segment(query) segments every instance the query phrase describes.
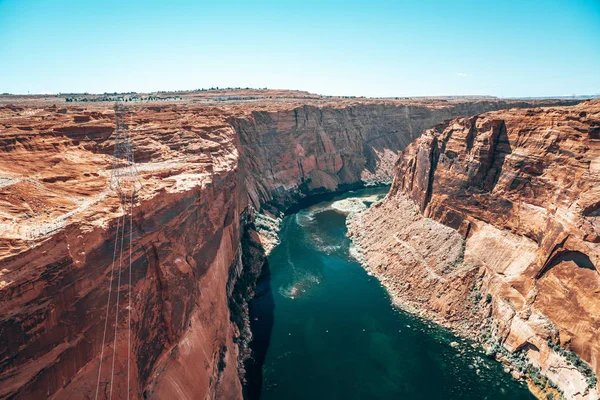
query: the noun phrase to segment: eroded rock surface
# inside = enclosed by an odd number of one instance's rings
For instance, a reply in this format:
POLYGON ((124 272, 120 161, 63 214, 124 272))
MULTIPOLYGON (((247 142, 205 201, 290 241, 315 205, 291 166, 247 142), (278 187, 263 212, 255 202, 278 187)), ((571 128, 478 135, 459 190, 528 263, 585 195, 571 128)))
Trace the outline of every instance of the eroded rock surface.
MULTIPOLYGON (((252 291, 239 283, 251 286, 265 252, 253 223, 254 210, 262 207, 277 210, 310 193, 335 190, 365 181, 389 179, 396 155, 425 128, 457 115, 467 116, 493 109, 528 104, 493 101, 314 101, 200 104, 189 102, 132 106, 133 113, 127 121, 143 188, 135 200, 130 222, 109 185, 114 145, 114 114, 108 104, 70 104, 66 107, 33 101, 0 107, 0 398, 94 398, 101 353, 100 398, 106 397, 112 381, 114 398, 139 398, 240 398, 241 392, 239 359, 248 354, 243 344, 248 338, 244 300, 252 291), (132 285, 111 292, 111 305, 119 298, 116 349, 113 349, 114 322, 109 324, 103 353, 102 342, 109 290, 116 231, 125 224, 124 249, 129 249, 129 221, 132 235, 132 285), (131 350, 128 345, 128 300, 132 301, 131 350), (126 378, 127 353, 131 352, 131 377, 126 378), (111 380, 112 361, 116 370, 111 380)), ((540 306, 554 293, 555 281, 568 274, 571 258, 564 258, 557 266, 537 269, 546 283, 538 298, 540 306)), ((570 249, 599 241, 584 225, 585 236, 569 236, 562 245, 570 249)), ((578 205, 588 214, 586 221, 596 221, 597 206, 591 197, 578 205)), ((128 283, 129 264, 113 277, 128 283)), ((116 308, 108 308, 108 321, 115 321, 116 308)), ((540 262, 552 266, 557 258, 540 262)), ((582 347, 594 355, 595 347, 582 347)))
POLYGON ((516 366, 516 376, 521 375, 527 358, 539 396, 554 391, 549 383, 539 378, 538 370, 556 384, 568 399, 598 399, 595 374, 600 371, 600 213, 600 101, 589 101, 572 107, 556 107, 501 111, 447 121, 426 132, 403 151, 398 161, 393 186, 387 198, 366 212, 356 215, 350 223, 349 233, 361 250, 362 260, 371 272, 380 277, 399 305, 409 308, 481 341, 502 359, 516 366))

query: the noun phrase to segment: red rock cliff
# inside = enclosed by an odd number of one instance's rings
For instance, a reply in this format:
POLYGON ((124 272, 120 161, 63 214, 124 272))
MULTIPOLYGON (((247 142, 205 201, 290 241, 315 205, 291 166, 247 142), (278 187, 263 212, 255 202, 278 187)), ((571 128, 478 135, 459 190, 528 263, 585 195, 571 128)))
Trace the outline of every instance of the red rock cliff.
MULTIPOLYGON (((105 351, 101 351, 115 241, 123 212, 108 183, 112 163, 114 116, 109 108, 101 105, 59 107, 46 105, 6 106, 0 112, 0 398, 94 398, 101 354, 104 368, 100 377, 100 397, 105 398, 112 382, 115 397, 127 398, 126 357, 131 350, 132 364, 129 394, 131 398, 240 398, 241 386, 238 371, 240 324, 232 323, 228 301, 243 266, 240 239, 253 210, 268 202, 278 206, 290 205, 297 197, 321 190, 330 190, 389 175, 395 155, 417 136, 421 130, 450 117, 505 107, 505 102, 370 102, 279 105, 204 107, 192 104, 137 106, 128 122, 143 187, 135 202, 132 217, 132 285, 111 292, 111 304, 119 300, 116 346, 113 350, 114 323, 109 323, 105 351), (126 312, 132 291, 132 348, 128 348, 126 312), (111 380, 110 364, 115 363, 115 374, 111 380)), ((115 321, 116 308, 108 309, 108 321, 115 321)), ((127 282, 128 265, 121 273, 122 282, 127 282)), ((124 247, 130 246, 127 234, 124 247)))
POLYGON ((272 202, 277 205, 288 205, 302 196, 312 193, 339 190, 359 182, 392 180, 394 165, 398 152, 420 135, 423 130, 441 121, 461 115, 467 116, 490 110, 502 109, 511 106, 527 107, 529 103, 496 101, 477 101, 473 102, 434 102, 423 104, 411 102, 383 102, 336 104, 326 107, 311 105, 303 105, 296 108, 272 111, 250 111, 243 116, 229 119, 240 137, 242 160, 247 171, 246 182, 252 202, 257 207, 267 202, 272 202))
MULTIPOLYGON (((107 111, 92 113, 74 108, 63 114, 53 109, 42 109, 22 119, 23 110, 5 114, 2 141, 2 171, 7 177, 0 188, 3 217, 1 272, 0 397, 21 398, 88 398, 95 393, 115 239, 122 211, 112 191, 107 191, 112 148, 113 116, 107 111), (57 231, 50 231, 68 213, 57 231), (86 115, 87 123, 75 124, 86 115)), ((169 397, 176 393, 182 398, 195 396, 233 398, 242 390, 237 377, 237 353, 233 343, 234 327, 229 322, 226 287, 230 268, 238 256, 241 211, 246 207, 245 194, 238 181, 235 136, 230 126, 208 116, 188 115, 186 119, 168 109, 140 111, 131 125, 138 166, 144 185, 133 212, 132 351, 131 397, 169 397)), ((129 287, 121 286, 113 395, 126 399, 127 322, 126 315, 129 287)), ((109 388, 113 349, 113 326, 109 324, 99 396, 103 399, 109 388)), ((116 308, 111 307, 107 319, 114 321, 116 308)), ((115 289, 110 302, 116 303, 115 289)), ((122 282, 128 282, 123 271, 122 282)))
MULTIPOLYGON (((532 365, 556 383, 567 398, 599 398, 595 375, 600 371, 600 274, 600 101, 590 101, 574 106, 501 111, 447 121, 428 131, 403 151, 397 164, 393 186, 387 200, 352 220, 350 232, 362 250, 368 268, 383 279, 398 303, 429 316, 485 343, 488 348, 499 349, 499 358, 514 359, 514 354, 524 354, 532 365), (503 355, 496 343, 500 344, 510 353, 503 355)), ((552 390, 546 382, 535 382, 540 387, 552 390)), ((521 374, 516 365, 515 374, 521 374)))

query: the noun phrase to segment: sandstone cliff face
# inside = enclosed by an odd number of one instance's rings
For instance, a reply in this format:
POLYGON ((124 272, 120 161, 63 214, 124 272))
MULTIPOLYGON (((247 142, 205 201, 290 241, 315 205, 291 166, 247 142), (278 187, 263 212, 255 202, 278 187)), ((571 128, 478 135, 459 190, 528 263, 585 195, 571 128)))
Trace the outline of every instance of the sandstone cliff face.
MULTIPOLYGON (((361 248, 368 268, 382 279, 398 302, 484 342, 500 355, 505 351, 495 346, 497 340, 509 353, 500 356, 515 362, 517 357, 526 356, 530 363, 557 384, 567 398, 598 398, 595 376, 600 370, 600 274, 600 102, 592 101, 575 106, 502 111, 448 121, 427 131, 401 154, 392 188, 386 201, 352 220, 349 232, 361 248)), ((537 385, 553 391, 545 381, 537 385)))
POLYGON ((265 203, 271 203, 277 206, 288 206, 301 197, 313 193, 336 191, 360 182, 390 182, 398 152, 404 148, 426 129, 444 120, 461 115, 468 116, 491 110, 503 109, 509 106, 528 107, 529 103, 496 101, 419 104, 405 103, 344 104, 327 107, 305 105, 290 109, 271 111, 253 111, 229 120, 239 135, 243 163, 246 170, 246 183, 252 203, 258 208, 265 203))
MULTIPOLYGON (((95 394, 116 232, 123 212, 114 194, 107 190, 112 148, 113 115, 97 113, 85 125, 73 125, 72 118, 86 116, 85 110, 72 109, 66 114, 40 109, 33 134, 22 128, 17 114, 4 119, 2 170, 9 177, 0 188, 4 228, 2 240, 0 307, 1 311, 0 398, 89 398, 95 394)), ((149 110, 139 112, 131 130, 144 186, 133 211, 132 288, 121 285, 113 396, 126 399, 127 315, 129 288, 133 292, 131 398, 165 398, 177 393, 181 398, 208 397, 234 398, 241 390, 237 374, 237 355, 226 300, 229 269, 236 259, 241 231, 239 216, 245 204, 236 174, 237 158, 233 132, 228 126, 213 121, 209 130, 204 127, 207 118, 191 117, 185 133, 173 128, 174 121, 181 122, 180 116, 166 109, 162 115, 149 110)), ((109 323, 99 395, 106 398, 113 359, 113 323, 109 323)), ((125 250, 129 244, 129 226, 126 218, 125 250)), ((114 322, 116 308, 109 309, 108 320, 114 322)), ((116 303, 115 283, 110 303, 116 303)), ((127 283, 125 268, 120 278, 127 283)))
MULTIPOLYGON (((134 202, 132 217, 132 286, 120 286, 115 359, 113 353, 114 322, 109 323, 100 382, 100 396, 104 398, 112 382, 115 397, 127 398, 126 357, 131 350, 132 372, 129 396, 133 398, 240 398, 241 390, 238 367, 240 336, 249 336, 244 320, 244 297, 252 293, 239 287, 239 277, 256 274, 256 264, 261 261, 260 238, 245 226, 252 223, 253 210, 269 203, 281 207, 306 194, 321 190, 329 191, 364 180, 385 178, 390 173, 394 156, 424 129, 454 115, 466 115, 507 106, 502 102, 470 102, 415 104, 384 102, 258 107, 253 111, 241 106, 204 107, 191 104, 136 106, 128 122, 143 188, 134 202), (127 348, 128 300, 132 301, 132 347, 127 348), (239 240, 244 235, 249 238, 248 255, 239 240), (115 362, 115 376, 111 379, 110 365, 115 362)), ((95 394, 102 344, 116 234, 124 212, 108 184, 112 162, 114 114, 103 105, 58 107, 28 105, 3 107, 0 113, 0 398, 90 398, 95 394)), ((108 321, 115 321, 116 308, 108 309, 108 321)), ((121 272, 121 282, 127 282, 128 264, 121 272)), ((114 305, 118 294, 114 288, 109 301, 114 305)), ((128 250, 129 238, 126 233, 124 245, 128 250)))

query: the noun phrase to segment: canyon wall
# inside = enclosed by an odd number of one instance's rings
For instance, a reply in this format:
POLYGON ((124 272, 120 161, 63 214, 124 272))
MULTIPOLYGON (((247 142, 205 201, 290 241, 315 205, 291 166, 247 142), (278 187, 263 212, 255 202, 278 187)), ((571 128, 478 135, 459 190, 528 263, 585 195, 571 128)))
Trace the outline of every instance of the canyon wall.
POLYGON ((231 325, 226 297, 230 268, 239 257, 240 215, 245 207, 245 193, 237 175, 237 153, 234 133, 228 125, 213 121, 208 130, 204 125, 207 119, 189 115, 187 129, 181 130, 173 123, 186 121, 173 110, 140 110, 132 124, 132 139, 144 188, 136 199, 130 222, 113 191, 108 190, 113 148, 114 116, 108 111, 91 113, 81 109, 60 110, 49 108, 25 119, 19 117, 23 110, 12 111, 3 121, 2 170, 9 177, 0 188, 4 228, 1 248, 0 398, 93 398, 97 389, 100 398, 108 398, 110 388, 116 398, 235 398, 241 391, 237 370, 237 349, 233 342, 235 326, 231 325), (126 260, 120 274, 115 270, 108 312, 107 305, 116 245, 125 250, 126 260), (131 327, 131 378, 127 378, 129 299, 133 305, 131 327), (117 279, 121 281, 117 335, 113 342, 117 295, 117 279), (128 284, 129 231, 132 235, 131 288, 128 284), (56 231, 51 224, 75 210, 56 231), (102 352, 105 319, 109 318, 105 347, 102 352), (100 357, 104 363, 97 388, 100 357), (120 228, 124 242, 114 239, 120 228), (77 125, 73 120, 87 120, 77 125))
POLYGON ((367 104, 337 104, 327 107, 304 105, 290 109, 271 111, 250 111, 243 116, 228 119, 240 137, 240 151, 246 173, 246 185, 253 205, 258 208, 267 203, 283 208, 310 194, 342 190, 359 182, 390 182, 394 172, 394 164, 400 151, 420 135, 423 130, 445 120, 459 116, 471 116, 482 112, 513 107, 528 107, 533 103, 513 101, 465 101, 459 102, 427 102, 423 103, 401 102, 378 102, 367 104))
POLYGON ((102 399, 112 390, 117 398, 241 398, 240 358, 248 354, 242 343, 248 338, 244 301, 251 295, 251 281, 262 256, 260 238, 253 229, 254 208, 280 209, 311 193, 342 189, 347 185, 389 178, 397 153, 418 136, 421 130, 452 117, 526 103, 468 102, 380 102, 218 107, 183 104, 136 106, 127 118, 142 188, 134 201, 131 219, 110 186, 114 140, 114 113, 106 106, 11 105, 0 108, 0 398, 92 398, 97 390, 102 399), (114 259, 122 245, 127 252, 131 243, 131 259, 116 269, 114 259), (129 301, 131 301, 131 349, 129 343, 129 301), (131 360, 131 376, 127 376, 128 353, 131 360), (115 241, 119 228, 124 239, 115 241))
POLYGON ((597 375, 600 370, 600 172, 600 101, 589 101, 572 107, 556 107, 501 111, 447 121, 428 131, 403 151, 397 163, 393 185, 387 199, 350 221, 349 233, 359 247, 366 267, 381 279, 399 305, 437 321, 483 343, 491 354, 509 364, 515 377, 527 376, 533 392, 541 398, 550 393, 572 399, 598 399, 597 375))

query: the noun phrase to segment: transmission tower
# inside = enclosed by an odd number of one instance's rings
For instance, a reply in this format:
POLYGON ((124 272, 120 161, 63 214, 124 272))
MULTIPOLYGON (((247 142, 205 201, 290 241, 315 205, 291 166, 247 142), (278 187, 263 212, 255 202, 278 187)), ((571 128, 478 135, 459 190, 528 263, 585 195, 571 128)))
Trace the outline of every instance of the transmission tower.
POLYGON ((128 259, 129 266, 128 270, 127 329, 128 352, 127 357, 127 398, 130 398, 130 389, 131 355, 132 351, 131 340, 132 299, 133 295, 132 280, 133 215, 135 195, 142 187, 134 161, 133 152, 126 121, 129 111, 123 104, 115 103, 114 107, 116 123, 113 168, 111 172, 110 188, 116 191, 119 197, 123 213, 117 220, 117 227, 115 233, 114 247, 109 284, 100 358, 95 396, 97 400, 101 383, 103 359, 111 304, 111 293, 116 290, 114 326, 114 332, 112 348, 113 352, 110 379, 110 393, 109 400, 112 399, 117 352, 116 353, 120 310, 121 276, 128 259), (128 242, 129 254, 125 256, 125 263, 123 262, 125 229, 127 219, 129 219, 129 238, 128 242))
POLYGON ((130 112, 126 106, 117 102, 114 107, 116 120, 115 141, 113 167, 111 174, 110 187, 118 193, 122 202, 128 198, 132 198, 142 186, 138 176, 138 172, 135 166, 134 159, 126 118, 130 112))

